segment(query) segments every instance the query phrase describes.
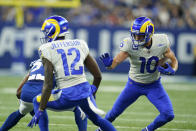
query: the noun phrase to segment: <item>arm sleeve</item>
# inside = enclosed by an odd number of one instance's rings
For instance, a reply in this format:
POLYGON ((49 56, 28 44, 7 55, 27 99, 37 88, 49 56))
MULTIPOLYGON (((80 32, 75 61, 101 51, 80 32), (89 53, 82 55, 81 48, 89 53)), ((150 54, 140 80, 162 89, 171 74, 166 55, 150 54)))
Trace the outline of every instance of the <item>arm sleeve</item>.
POLYGON ((165 42, 166 44, 164 53, 165 52, 166 52, 167 49, 170 48, 170 43, 171 43, 167 35, 165 35, 165 42))
POLYGON ((87 44, 84 40, 80 40, 82 48, 82 50, 84 54, 85 58, 87 57, 89 53, 89 49, 87 44))
POLYGON ((51 62, 52 61, 51 52, 50 48, 47 46, 44 45, 40 46, 39 50, 38 50, 40 58, 43 59, 41 58, 46 58, 47 59, 51 62))

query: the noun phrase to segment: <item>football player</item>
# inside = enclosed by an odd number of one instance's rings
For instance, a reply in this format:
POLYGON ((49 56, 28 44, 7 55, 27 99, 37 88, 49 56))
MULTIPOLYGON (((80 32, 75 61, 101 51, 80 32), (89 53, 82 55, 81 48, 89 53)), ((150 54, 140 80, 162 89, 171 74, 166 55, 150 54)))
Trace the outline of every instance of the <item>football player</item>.
POLYGON ((174 75, 178 67, 178 62, 174 54, 170 48, 170 42, 166 34, 154 34, 154 25, 150 19, 146 17, 140 17, 135 19, 131 26, 130 34, 131 32, 131 37, 125 38, 120 45, 120 51, 114 58, 110 57, 109 53, 105 53, 99 57, 107 69, 113 69, 127 58, 129 58, 130 63, 130 67, 128 79, 127 83, 124 89, 120 94, 114 104, 111 110, 106 114, 105 118, 111 122, 112 122, 129 106, 138 99, 142 95, 146 96, 151 103, 155 106, 160 113, 154 120, 153 122, 149 124, 146 128, 142 129, 142 131, 153 131, 162 126, 168 122, 174 119, 174 114, 172 104, 170 100, 168 95, 164 89, 162 83, 161 85, 161 80, 160 73, 167 75, 174 75), (165 61, 170 59, 171 63, 170 64, 165 61), (159 65, 159 61, 162 61, 159 65), (165 64, 162 63, 165 62, 165 64))
POLYGON ((112 124, 107 120, 102 118, 99 114, 104 114, 103 111, 95 107, 90 98, 91 94, 91 86, 87 80, 85 74, 85 65, 93 76, 93 86, 98 88, 101 81, 101 73, 99 68, 96 62, 89 53, 89 49, 86 42, 82 40, 78 39, 66 39, 65 35, 68 33, 68 27, 69 29, 68 21, 64 18, 60 16, 51 16, 45 20, 42 26, 41 30, 45 35, 43 40, 47 43, 42 45, 39 49, 40 55, 45 71, 45 78, 43 90, 41 95, 37 96, 34 100, 34 106, 35 114, 28 126, 32 127, 38 123, 41 131, 47 131, 47 121, 46 108, 60 111, 78 106, 83 110, 88 117, 95 125, 100 126, 101 129, 105 131, 116 131, 112 124), (52 81, 53 77, 53 73, 54 71, 57 87, 60 90, 52 91, 53 83, 52 81))
MULTIPOLYGON (((37 61, 32 62, 30 66, 31 68, 29 72, 23 80, 17 90, 17 94, 16 95, 19 100, 20 98, 20 103, 19 110, 10 114, 7 119, 4 123, 0 129, 0 131, 7 131, 17 124, 21 118, 22 118, 28 113, 29 113, 33 116, 34 115, 33 106, 33 98, 39 94, 41 93, 43 87, 44 75, 44 69, 42 63, 40 59, 36 60, 37 61)), ((84 114, 79 107, 75 107, 77 108, 72 108, 72 110, 75 114, 75 119, 76 123, 78 126, 78 130, 81 131, 87 131, 87 119, 84 114)))

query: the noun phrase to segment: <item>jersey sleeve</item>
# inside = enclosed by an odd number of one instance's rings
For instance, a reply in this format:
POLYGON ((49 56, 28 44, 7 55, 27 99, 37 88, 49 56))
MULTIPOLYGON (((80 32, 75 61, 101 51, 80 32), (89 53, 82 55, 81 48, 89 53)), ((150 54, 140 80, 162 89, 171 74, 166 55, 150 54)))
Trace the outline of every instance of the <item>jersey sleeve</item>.
POLYGON ((31 69, 34 65, 36 62, 41 62, 41 59, 37 59, 37 60, 32 61, 29 66, 29 69, 31 69))
POLYGON ((33 67, 37 60, 33 61, 32 61, 29 66, 29 70, 30 69, 33 67))
POLYGON ((165 35, 165 48, 164 52, 166 52, 167 49, 170 48, 170 41, 167 35, 165 33, 164 37, 165 35))
POLYGON ((80 40, 82 48, 82 50, 84 54, 85 58, 86 58, 89 53, 89 49, 87 44, 84 40, 80 40))
POLYGON ((51 52, 51 51, 48 45, 45 44, 45 45, 40 46, 38 50, 39 54, 39 55, 41 59, 44 58, 49 59, 47 60, 52 61, 51 52))
POLYGON ((123 39, 123 40, 120 44, 120 48, 119 46, 121 52, 122 51, 128 52, 130 49, 130 45, 128 41, 128 38, 127 38, 123 39))

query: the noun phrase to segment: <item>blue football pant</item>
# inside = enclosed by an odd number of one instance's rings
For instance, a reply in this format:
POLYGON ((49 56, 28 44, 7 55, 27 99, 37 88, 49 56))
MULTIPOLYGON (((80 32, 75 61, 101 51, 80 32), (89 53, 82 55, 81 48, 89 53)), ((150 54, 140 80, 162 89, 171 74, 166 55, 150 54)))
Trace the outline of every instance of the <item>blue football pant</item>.
MULTIPOLYGON (((74 100, 76 101, 64 99, 63 93, 60 92, 64 90, 60 90, 57 94, 57 92, 52 93, 47 104, 47 109, 57 111, 61 111, 73 108, 77 106, 79 106, 82 110, 94 124, 98 126, 104 131, 116 131, 116 130, 111 123, 107 120, 102 118, 97 114, 96 115, 95 110, 98 109, 94 106, 93 105, 92 107, 93 103, 90 98, 90 97, 79 100, 74 100)), ((40 118, 39 123, 40 131, 48 131, 48 120, 46 111, 45 109, 43 117, 40 118)), ((41 99, 41 96, 37 96, 34 100, 34 111, 37 112, 39 108, 39 103, 41 99)))
POLYGON ((162 126, 166 123, 170 121, 174 118, 173 107, 168 95, 167 94, 159 80, 151 84, 147 85, 139 85, 135 82, 129 79, 124 89, 120 94, 114 104, 111 110, 107 113, 105 118, 111 122, 113 122, 126 108, 137 100, 141 95, 145 95, 152 104, 157 108, 160 113, 151 124, 147 126, 149 131, 153 131, 158 128, 162 126))

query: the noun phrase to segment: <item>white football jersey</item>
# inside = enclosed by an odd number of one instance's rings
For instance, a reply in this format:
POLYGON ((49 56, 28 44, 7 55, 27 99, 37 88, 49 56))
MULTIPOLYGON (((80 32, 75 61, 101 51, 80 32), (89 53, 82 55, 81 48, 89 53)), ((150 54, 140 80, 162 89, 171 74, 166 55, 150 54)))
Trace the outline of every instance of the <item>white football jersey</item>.
POLYGON ((160 73, 158 71, 156 67, 156 65, 161 58, 163 58, 163 54, 167 51, 166 50, 170 45, 169 39, 168 39, 167 35, 163 34, 154 34, 152 37, 152 45, 150 49, 148 49, 145 47, 144 46, 134 47, 133 43, 130 37, 125 38, 121 44, 120 46, 120 50, 123 51, 128 52, 129 55, 130 65, 129 77, 133 80, 140 83, 151 83, 155 81, 160 77, 160 73))
POLYGON ((57 87, 61 89, 73 86, 87 81, 86 78, 84 68, 84 61, 87 56, 89 53, 89 49, 85 41, 77 39, 72 40, 68 39, 64 40, 60 40, 47 43, 42 45, 39 49, 40 57, 43 57, 47 59, 52 63, 54 67, 54 71, 57 87))

